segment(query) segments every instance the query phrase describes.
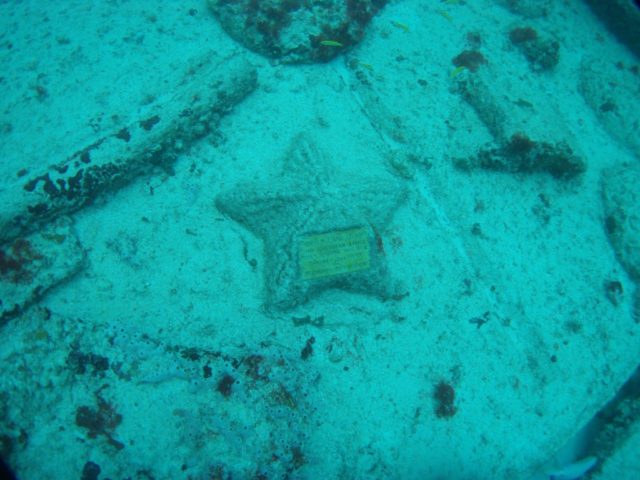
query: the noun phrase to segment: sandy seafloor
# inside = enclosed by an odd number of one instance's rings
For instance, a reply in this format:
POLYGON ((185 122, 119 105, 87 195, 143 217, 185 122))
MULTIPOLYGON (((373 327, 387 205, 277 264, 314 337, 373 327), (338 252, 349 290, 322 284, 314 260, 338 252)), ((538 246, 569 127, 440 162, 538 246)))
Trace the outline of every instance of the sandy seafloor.
MULTIPOLYGON (((327 64, 283 65, 255 54, 228 37, 202 2, 86 1, 0 2, 1 190, 10 192, 20 181, 18 170, 40 171, 140 119, 146 106, 169 96, 198 58, 243 58, 257 71, 258 87, 221 119, 219 126, 180 155, 171 168, 142 175, 68 217, 84 253, 81 269, 1 327, 0 449, 22 479, 250 479, 531 479, 568 465, 585 451, 557 452, 610 400, 639 364, 640 326, 633 314, 633 285, 606 236, 601 189, 602 172, 625 162, 638 162, 637 150, 604 125, 579 90, 581 68, 590 59, 603 60, 609 75, 630 75, 638 60, 613 38, 579 0, 551 3, 548 16, 527 19, 490 0, 455 2, 393 1, 374 17, 360 43, 327 64), (216 196, 242 182, 277 182, 292 139, 301 132, 317 146, 331 171, 385 176, 408 193, 379 233, 390 280, 404 293, 387 299, 339 288, 327 289, 288 311, 266 311, 263 239, 215 208, 216 196), (493 141, 485 123, 453 87, 461 75, 478 75, 516 130, 546 142, 566 142, 587 167, 579 177, 564 180, 545 173, 510 173, 454 167, 455 159, 471 157, 493 141), (551 71, 536 72, 509 39, 508 31, 526 24, 560 43, 560 63, 551 71), (451 59, 469 47, 469 31, 479 34, 486 63, 474 74, 456 69, 451 59), (454 404, 443 407, 435 392, 440 384, 455 391, 454 404), (612 281, 623 290, 614 298, 604 290, 612 281)), ((599 469, 591 478, 639 479, 640 426, 632 424, 601 453, 599 469)), ((268 204, 254 214, 269 217, 268 204)), ((198 93, 197 75, 188 88, 198 93)), ((639 102, 637 95, 617 102, 639 102)))

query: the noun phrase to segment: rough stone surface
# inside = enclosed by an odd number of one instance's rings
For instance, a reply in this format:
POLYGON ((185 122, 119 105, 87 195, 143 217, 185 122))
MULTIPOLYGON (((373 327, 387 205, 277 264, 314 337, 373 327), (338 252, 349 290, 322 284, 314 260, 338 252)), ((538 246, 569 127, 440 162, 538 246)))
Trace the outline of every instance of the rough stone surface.
POLYGON ((169 171, 176 157, 195 141, 213 130, 222 116, 256 88, 256 71, 244 61, 237 59, 227 59, 222 61, 204 61, 192 66, 182 84, 177 86, 174 93, 152 105, 145 116, 105 137, 99 138, 67 158, 41 171, 26 172, 18 182, 0 192, 0 202, 3 206, 0 216, 0 241, 8 241, 64 214, 72 212, 95 200, 102 193, 119 188, 137 176, 151 172, 158 167, 169 171))
POLYGON ((330 60, 361 39, 368 23, 374 14, 386 4, 386 0, 360 0, 313 2, 306 0, 273 0, 263 1, 243 0, 231 2, 220 0, 209 0, 209 7, 227 33, 246 47, 267 57, 276 58, 288 63, 305 63, 324 62, 330 60), (339 44, 322 44, 323 41, 339 42, 339 44))
POLYGON ((640 165, 636 164, 624 164, 605 171, 602 178, 602 192, 605 214, 605 228, 618 259, 632 279, 640 283, 640 193, 638 189, 640 182, 640 165))
POLYGON ((481 79, 473 75, 460 76, 454 84, 453 90, 459 94, 474 110, 491 135, 493 136, 497 143, 504 143, 508 137, 507 115, 504 108, 492 92, 488 84, 481 79))
POLYGON ((590 59, 582 63, 580 73, 579 90, 585 101, 591 108, 609 134, 640 157, 640 136, 637 131, 640 124, 640 111, 637 107, 640 103, 640 95, 638 91, 638 77, 631 72, 619 69, 613 71, 605 61, 590 59))
MULTIPOLYGON (((155 448, 169 447, 163 440, 166 428, 171 428, 170 441, 198 452, 210 460, 189 465, 191 478, 254 478, 257 470, 263 478, 286 478, 304 466, 306 456, 312 454, 306 420, 323 407, 323 400, 314 394, 314 380, 322 372, 317 366, 302 362, 295 353, 284 353, 277 343, 262 342, 258 345, 228 346, 222 351, 171 342, 166 338, 152 337, 129 324, 100 324, 102 335, 95 337, 95 324, 35 307, 12 333, 15 339, 5 342, 0 350, 0 409, 3 413, 3 438, 19 449, 27 464, 37 464, 41 450, 23 452, 19 436, 46 432, 46 437, 59 444, 70 434, 80 443, 122 454, 126 458, 119 467, 116 462, 97 461, 111 473, 111 478, 126 478, 134 460, 126 448, 118 448, 133 434, 124 424, 145 424, 144 431, 157 440, 155 448), (172 415, 159 414, 167 403, 160 398, 171 398, 172 415), (139 396, 140 410, 129 408, 131 395, 139 396), (176 396, 175 384, 192 385, 176 396), (29 381, 22 381, 26 372, 15 365, 28 365, 29 381), (50 390, 60 393, 55 395, 43 395, 50 390)), ((177 478, 176 473, 168 474, 162 461, 154 470, 156 478, 177 478)), ((59 474, 38 478, 61 478, 66 475, 59 474)))
POLYGON ((21 237, 0 247, 0 324, 10 318, 23 312, 25 308, 41 299, 47 291, 76 274, 84 265, 85 254, 72 229, 71 222, 67 219, 61 219, 39 232, 27 237, 21 237))
POLYGON ((217 196, 216 207, 263 239, 265 244, 265 270, 266 308, 277 310, 288 310, 309 300, 313 295, 332 287, 375 296, 386 300, 402 293, 390 281, 381 234, 405 196, 404 188, 391 178, 369 176, 357 178, 334 174, 329 161, 305 136, 297 136, 285 160, 282 174, 268 183, 245 183, 217 196), (337 232, 364 227, 369 243, 369 265, 367 269, 305 280, 299 265, 301 243, 307 235, 337 232))

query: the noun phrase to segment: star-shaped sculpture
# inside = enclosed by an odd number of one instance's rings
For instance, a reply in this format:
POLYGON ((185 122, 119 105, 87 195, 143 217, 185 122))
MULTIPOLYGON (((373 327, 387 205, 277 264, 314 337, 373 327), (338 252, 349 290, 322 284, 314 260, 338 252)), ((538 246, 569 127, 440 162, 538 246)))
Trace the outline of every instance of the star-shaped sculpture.
POLYGON ((395 179, 378 176, 356 176, 336 172, 333 165, 305 135, 298 135, 294 140, 284 160, 282 173, 266 183, 244 183, 217 196, 216 205, 218 209, 263 239, 265 254, 264 276, 267 310, 286 311, 304 303, 320 292, 333 288, 375 296, 383 300, 398 296, 391 283, 381 234, 395 211, 406 197, 406 191, 395 179))

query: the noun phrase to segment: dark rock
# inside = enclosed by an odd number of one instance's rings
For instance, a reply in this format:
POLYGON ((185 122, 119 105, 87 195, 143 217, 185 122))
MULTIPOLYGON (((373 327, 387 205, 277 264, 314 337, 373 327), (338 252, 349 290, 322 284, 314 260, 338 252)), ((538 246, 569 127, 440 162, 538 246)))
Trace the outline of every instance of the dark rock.
POLYGON ((632 0, 611 0, 607 1, 597 0, 584 0, 591 9, 601 20, 610 31, 637 56, 640 57, 640 9, 637 3, 632 0))
POLYGON ((386 0, 358 0, 314 2, 307 0, 240 0, 231 2, 223 0, 209 0, 209 7, 229 35, 246 47, 267 57, 280 59, 287 63, 312 63, 329 61, 362 38, 366 26, 375 13, 386 4, 386 0))

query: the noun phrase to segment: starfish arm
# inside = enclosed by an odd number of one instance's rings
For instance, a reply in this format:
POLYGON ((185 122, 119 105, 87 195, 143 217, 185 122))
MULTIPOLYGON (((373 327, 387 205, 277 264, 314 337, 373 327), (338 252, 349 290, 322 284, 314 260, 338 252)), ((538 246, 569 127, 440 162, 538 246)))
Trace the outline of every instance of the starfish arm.
POLYGON ((299 178, 304 178, 311 183, 316 183, 328 179, 330 175, 328 168, 329 162, 324 153, 318 149, 316 145, 304 134, 299 134, 294 138, 283 163, 283 174, 290 176, 295 176, 299 178))
POLYGON ((407 193, 406 189, 391 179, 375 178, 376 177, 364 180, 357 186, 349 185, 344 185, 340 194, 343 200, 342 204, 342 208, 346 210, 351 210, 353 214, 359 216, 365 224, 370 223, 379 227, 382 227, 389 223, 395 211, 406 198, 407 193))
POLYGON ((218 210, 244 226, 257 235, 264 238, 272 233, 282 219, 289 219, 299 211, 301 205, 309 201, 309 196, 299 190, 291 189, 277 189, 253 185, 241 185, 231 190, 220 194, 216 198, 215 203, 218 210))
POLYGON ((276 239, 265 241, 265 255, 264 276, 266 296, 266 307, 270 310, 286 310, 294 307, 306 301, 308 288, 301 279, 298 270, 298 250, 294 238, 295 232, 286 230, 276 239))

